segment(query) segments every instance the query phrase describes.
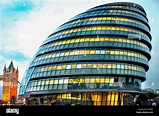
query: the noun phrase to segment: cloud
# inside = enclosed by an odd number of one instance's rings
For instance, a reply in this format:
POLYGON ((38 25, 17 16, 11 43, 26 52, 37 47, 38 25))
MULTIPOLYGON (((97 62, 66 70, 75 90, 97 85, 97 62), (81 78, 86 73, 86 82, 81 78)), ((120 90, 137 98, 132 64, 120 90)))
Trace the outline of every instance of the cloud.
POLYGON ((26 0, 10 0, 12 1, 8 1, 0 3, 1 18, 0 22, 1 21, 0 27, 3 28, 4 25, 5 27, 5 28, 10 26, 16 22, 21 19, 21 17, 32 10, 33 10, 34 6, 33 2, 26 0))
POLYGON ((0 56, 1 54, 4 58, 11 59, 15 59, 15 60, 20 62, 23 61, 21 62, 29 60, 31 58, 26 57, 22 52, 12 50, 7 52, 5 51, 0 50, 0 54, 1 52, 0 56))

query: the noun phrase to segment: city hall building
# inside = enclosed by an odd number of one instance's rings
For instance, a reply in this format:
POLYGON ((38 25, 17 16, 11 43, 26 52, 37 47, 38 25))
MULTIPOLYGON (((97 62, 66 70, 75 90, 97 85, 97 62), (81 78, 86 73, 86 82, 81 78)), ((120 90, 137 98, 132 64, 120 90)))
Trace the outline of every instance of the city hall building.
POLYGON ((144 8, 138 4, 129 2, 115 2, 101 5, 89 9, 73 17, 65 23, 61 25, 51 34, 47 38, 38 49, 27 69, 21 82, 22 86, 19 92, 19 96, 25 97, 29 99, 31 104, 38 103, 49 104, 54 102, 55 105, 81 105, 104 106, 124 106, 132 103, 136 95, 142 94, 141 87, 141 83, 146 80, 146 73, 149 69, 148 63, 151 58, 150 54, 151 48, 151 41, 150 28, 144 8), (36 101, 40 98, 39 102, 36 101))

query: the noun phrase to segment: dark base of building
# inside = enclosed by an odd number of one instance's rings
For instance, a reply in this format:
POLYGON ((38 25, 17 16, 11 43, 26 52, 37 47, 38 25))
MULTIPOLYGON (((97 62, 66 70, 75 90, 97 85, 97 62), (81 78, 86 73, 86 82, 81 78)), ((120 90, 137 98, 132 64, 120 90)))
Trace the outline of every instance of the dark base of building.
POLYGON ((30 95, 30 97, 28 98, 26 98, 26 105, 33 106, 44 106, 42 105, 49 106, 55 106, 59 105, 74 106, 80 105, 85 106, 126 106, 143 105, 151 105, 151 103, 146 102, 142 102, 142 100, 145 101, 143 100, 147 101, 147 99, 143 97, 142 99, 138 97, 144 94, 138 93, 118 92, 75 92, 77 93, 73 92, 74 93, 68 92, 70 93, 63 93, 43 95, 30 95))

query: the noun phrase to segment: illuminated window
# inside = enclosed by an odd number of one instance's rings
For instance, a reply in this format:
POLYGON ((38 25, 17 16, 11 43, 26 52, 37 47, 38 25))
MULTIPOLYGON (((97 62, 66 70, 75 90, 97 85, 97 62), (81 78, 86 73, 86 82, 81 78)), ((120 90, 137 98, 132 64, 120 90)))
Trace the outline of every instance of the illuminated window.
POLYGON ((78 30, 79 29, 74 29, 73 33, 74 32, 77 32, 78 30))
POLYGON ((61 67, 62 69, 66 69, 66 65, 62 65, 61 67))
POLYGON ((109 27, 107 27, 107 30, 111 30, 111 28, 109 27))
POLYGON ((66 68, 67 69, 71 69, 71 65, 67 65, 66 68))
POLYGON ((70 40, 68 40, 67 39, 66 44, 69 44, 70 42, 70 40))
POLYGON ((104 41, 105 39, 104 38, 100 38, 100 41, 104 41))
POLYGON ((80 54, 85 54, 85 50, 80 50, 80 52, 79 50, 80 54))
POLYGON ((93 27, 92 30, 97 30, 96 27, 93 27))
POLYGON ((89 68, 92 68, 94 66, 91 64, 87 64, 88 69, 89 68))
POLYGON ((100 78, 95 78, 95 83, 99 83, 100 82, 100 78))
POLYGON ((53 81, 55 80, 50 80, 50 83, 48 84, 53 84, 53 81))
POLYGON ((120 55, 123 55, 123 51, 120 51, 120 55))
POLYGON ((112 27, 111 30, 115 30, 115 27, 112 27))
POLYGON ((85 42, 89 42, 90 40, 90 38, 85 38, 85 42))
POLYGON ((103 50, 101 50, 101 54, 105 54, 105 51, 103 50))
POLYGON ((107 64, 107 67, 110 68, 111 68, 111 64, 107 64))
POLYGON ((83 38, 79 40, 81 41, 79 42, 85 42, 84 38, 83 38))
POLYGON ((106 78, 105 81, 105 83, 109 83, 109 78, 106 78))
POLYGON ((94 42, 94 38, 91 38, 90 41, 94 42))
POLYGON ((41 85, 44 85, 45 81, 44 78, 41 82, 41 85))
POLYGON ((78 49, 77 51, 76 49, 74 53, 76 54, 74 55, 76 55, 80 54, 79 53, 78 49))
POLYGON ((64 79, 64 84, 67 84, 68 83, 68 79, 64 79))
MULTIPOLYGON (((111 17, 107 17, 107 20, 111 20, 111 17)), ((111 12, 113 10, 108 10, 111 12)))
POLYGON ((65 56, 68 56, 69 54, 69 52, 65 52, 65 56))
POLYGON ((110 54, 114 54, 114 51, 110 51, 110 54))
POLYGON ((106 26, 105 28, 103 25, 102 30, 106 30, 106 26))
POLYGON ((96 50, 96 54, 100 54, 100 50, 96 50))
POLYGON ((59 84, 63 84, 63 79, 59 79, 59 84))
POLYGON ((81 64, 77 64, 77 68, 81 68, 81 64))
POLYGON ((64 53, 61 53, 60 56, 64 56, 64 53))
POLYGON ((95 83, 95 78, 90 78, 90 83, 95 83))
POLYGON ((48 79, 45 81, 45 85, 48 85, 49 84, 49 80, 48 79))
POLYGON ((75 41, 76 43, 80 41, 80 39, 76 39, 75 41))
POLYGON ((48 69, 48 71, 52 70, 52 66, 49 66, 48 69))
POLYGON ((95 50, 90 50, 90 54, 95 54, 95 50))
POLYGON ((97 64, 93 64, 92 68, 97 68, 97 64))
POLYGON ((58 84, 58 80, 54 80, 54 84, 58 84))
POLYGON ((124 69, 124 65, 122 63, 121 65, 121 69, 124 69))
POLYGON ((109 38, 105 38, 105 41, 109 41, 109 38))
POLYGON ((103 79, 102 77, 100 80, 100 83, 104 83, 105 81, 104 77, 103 79))
POLYGON ((117 64, 117 68, 120 68, 120 66, 121 65, 117 64))
POLYGON ((84 83, 84 78, 80 78, 79 82, 82 83, 84 83))
POLYGON ((85 78, 85 83, 89 83, 89 78, 85 78))
POLYGON ((82 64, 82 68, 87 68, 86 65, 87 64, 82 64))
POLYGON ((112 68, 116 68, 116 64, 112 64, 112 68))
POLYGON ((99 41, 99 37, 98 37, 94 39, 96 40, 94 41, 99 41))
POLYGON ((60 55, 60 53, 58 53, 57 52, 56 57, 59 57, 60 55))
POLYGON ((107 64, 103 64, 103 68, 107 68, 108 65, 107 64))
POLYGON ((110 50, 106 50, 106 54, 110 54, 110 50))
POLYGON ((75 41, 73 38, 70 42, 70 43, 74 43, 75 41))
POLYGON ((74 51, 72 51, 71 50, 70 55, 74 55, 74 51))
POLYGON ((76 68, 76 64, 72 64, 71 68, 74 69, 72 68, 76 68))
POLYGON ((57 70, 61 70, 61 65, 59 66, 57 66, 57 70))
POLYGON ((102 64, 98 64, 98 68, 103 68, 103 65, 102 64))

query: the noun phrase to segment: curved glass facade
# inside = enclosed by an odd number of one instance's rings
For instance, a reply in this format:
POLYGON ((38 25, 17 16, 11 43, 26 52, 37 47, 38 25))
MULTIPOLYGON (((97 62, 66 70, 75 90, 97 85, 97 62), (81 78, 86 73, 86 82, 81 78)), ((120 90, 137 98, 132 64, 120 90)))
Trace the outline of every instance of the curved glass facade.
POLYGON ((55 105, 60 104, 67 105, 71 104, 90 105, 101 106, 99 105, 116 106, 120 106, 128 104, 127 98, 136 94, 141 93, 141 83, 146 80, 146 73, 149 69, 148 61, 151 59, 150 50, 151 52, 151 37, 149 24, 144 9, 138 4, 126 2, 115 2, 94 7, 82 13, 75 16, 65 23, 60 26, 42 43, 28 67, 22 80, 22 86, 19 92, 19 96, 28 96, 32 102, 35 102, 38 97, 42 98, 42 103, 48 104, 52 101, 56 101, 55 105))

